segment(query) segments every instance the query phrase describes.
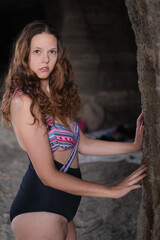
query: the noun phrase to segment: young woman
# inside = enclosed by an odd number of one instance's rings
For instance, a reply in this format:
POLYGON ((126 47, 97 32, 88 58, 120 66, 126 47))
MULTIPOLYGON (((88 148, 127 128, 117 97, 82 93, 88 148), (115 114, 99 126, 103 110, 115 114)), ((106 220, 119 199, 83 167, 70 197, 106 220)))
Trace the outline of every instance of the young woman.
POLYGON ((83 134, 75 120, 77 115, 81 108, 81 103, 73 77, 72 68, 69 62, 65 49, 62 44, 57 33, 54 28, 41 22, 37 21, 31 23, 26 26, 18 37, 14 49, 6 81, 6 87, 2 102, 2 109, 3 119, 7 121, 8 125, 12 125, 21 148, 27 153, 29 160, 29 167, 22 181, 19 191, 12 204, 10 214, 13 232, 17 240, 76 240, 76 234, 73 220, 80 202, 81 196, 88 196, 112 198, 118 198, 122 197, 134 189, 142 187, 138 182, 146 176, 146 166, 144 165, 139 168, 128 177, 115 186, 106 186, 82 180, 79 166, 77 153, 92 155, 109 155, 135 152, 141 150, 143 134, 144 128, 142 124, 142 113, 138 119, 135 139, 134 143, 107 142, 88 138, 83 134))

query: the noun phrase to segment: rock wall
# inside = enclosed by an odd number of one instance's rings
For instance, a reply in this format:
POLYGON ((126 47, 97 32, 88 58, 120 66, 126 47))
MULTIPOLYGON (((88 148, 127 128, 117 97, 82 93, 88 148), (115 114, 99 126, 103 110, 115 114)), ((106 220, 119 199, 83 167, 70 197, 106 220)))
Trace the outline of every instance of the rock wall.
POLYGON ((6 64, 9 58, 9 49, 12 41, 20 30, 26 23, 36 19, 45 19, 57 26, 62 36, 64 43, 68 50, 75 73, 75 75, 84 106, 84 117, 87 122, 89 130, 94 130, 103 125, 104 126, 127 122, 134 122, 140 111, 140 94, 138 90, 136 66, 136 47, 133 33, 125 4, 123 0, 114 1, 110 0, 85 0, 80 1, 72 0, 40 0, 28 1, 12 0, 12 3, 8 0, 2 0, 0 3, 0 18, 3 23, 2 28, 3 37, 1 40, 4 50, 0 57, 0 69, 6 70, 6 64), (90 118, 95 119, 94 124, 90 124, 90 118), (98 113, 103 112, 103 114, 98 113))
POLYGON ((160 166, 160 108, 159 110, 160 102, 160 32, 160 0, 126 0, 129 15, 136 37, 138 69, 139 83, 142 99, 142 106, 144 113, 145 132, 143 154, 143 161, 147 163, 148 168, 147 172, 149 177, 144 181, 143 196, 139 217, 138 232, 138 240, 160 240, 160 166))

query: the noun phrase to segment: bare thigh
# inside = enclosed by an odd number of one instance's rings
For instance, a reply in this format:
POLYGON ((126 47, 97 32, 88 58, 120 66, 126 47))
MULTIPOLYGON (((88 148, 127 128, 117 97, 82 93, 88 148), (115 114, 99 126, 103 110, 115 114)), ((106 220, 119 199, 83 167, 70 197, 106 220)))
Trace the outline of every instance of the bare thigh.
POLYGON ((19 215, 13 219, 11 226, 13 232, 17 240, 65 240, 67 235, 68 229, 68 223, 66 218, 60 215, 52 213, 46 212, 34 212, 30 213, 26 213, 19 215))
POLYGON ((68 231, 66 240, 77 240, 76 231, 75 226, 73 221, 72 221, 68 223, 68 231))

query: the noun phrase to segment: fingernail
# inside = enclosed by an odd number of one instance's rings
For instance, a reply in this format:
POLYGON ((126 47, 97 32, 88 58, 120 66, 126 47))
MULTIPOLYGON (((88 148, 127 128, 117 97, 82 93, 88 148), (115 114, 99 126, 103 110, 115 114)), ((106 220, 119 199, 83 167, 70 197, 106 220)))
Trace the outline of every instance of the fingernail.
POLYGON ((148 165, 145 163, 143 163, 143 165, 148 165))

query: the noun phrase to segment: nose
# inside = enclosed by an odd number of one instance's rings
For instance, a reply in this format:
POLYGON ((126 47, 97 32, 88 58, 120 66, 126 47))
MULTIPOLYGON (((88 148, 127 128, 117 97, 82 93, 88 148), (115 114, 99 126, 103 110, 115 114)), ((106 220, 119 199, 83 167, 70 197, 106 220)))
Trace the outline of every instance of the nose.
POLYGON ((49 58, 48 53, 44 53, 42 57, 42 62, 44 63, 48 63, 49 62, 49 58))

